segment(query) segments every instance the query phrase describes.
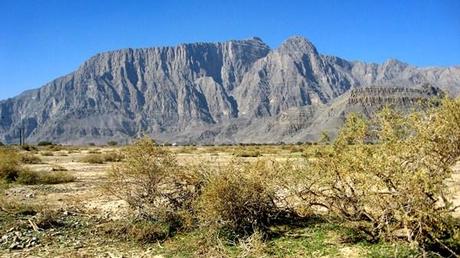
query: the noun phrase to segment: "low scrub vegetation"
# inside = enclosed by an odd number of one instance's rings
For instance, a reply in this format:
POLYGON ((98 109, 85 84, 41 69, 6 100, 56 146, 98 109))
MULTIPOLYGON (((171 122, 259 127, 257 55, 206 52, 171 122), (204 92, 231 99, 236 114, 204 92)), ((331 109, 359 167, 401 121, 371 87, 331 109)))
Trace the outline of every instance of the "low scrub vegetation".
POLYGON ((460 101, 445 100, 441 108, 428 113, 415 113, 409 116, 404 116, 385 107, 372 121, 367 121, 356 115, 350 115, 334 143, 320 151, 310 163, 306 172, 301 175, 296 184, 300 197, 310 205, 325 209, 344 221, 352 223, 374 242, 385 240, 389 241, 402 238, 424 249, 439 250, 444 256, 459 251, 459 245, 448 247, 442 243, 451 242, 452 238, 458 237, 458 233, 452 222, 451 213, 453 209, 446 182, 451 175, 451 167, 460 155, 460 101))
POLYGON ((128 223, 124 221, 120 222, 116 221, 105 224, 102 229, 104 234, 116 238, 120 238, 123 240, 129 241, 133 240, 140 243, 151 243, 159 241, 166 239, 169 235, 169 228, 164 224, 153 221, 143 220, 135 220, 128 223))
POLYGON ((114 167, 111 173, 112 180, 108 186, 108 190, 115 195, 125 200, 134 208, 138 211, 138 217, 155 221, 167 225, 172 232, 182 228, 188 228, 193 227, 195 222, 193 205, 202 188, 203 180, 202 174, 199 169, 189 168, 185 169, 179 166, 173 154, 164 148, 157 145, 151 140, 147 138, 143 138, 133 145, 126 148, 124 151, 125 161, 119 165, 114 167))
POLYGON ((22 184, 54 184, 65 183, 75 181, 76 178, 68 173, 63 171, 55 172, 40 172, 32 171, 22 166, 24 155, 22 155, 13 149, 5 148, 0 148, 0 180, 8 183, 12 183, 14 182, 22 184))
POLYGON ((106 162, 119 162, 123 160, 125 156, 121 153, 113 151, 112 151, 110 152, 103 153, 99 152, 96 154, 93 153, 89 154, 81 159, 81 161, 85 163, 96 164, 103 164, 106 162))
POLYGON ((56 184, 67 183, 76 181, 76 177, 65 171, 57 171, 55 172, 44 172, 44 173, 40 175, 39 179, 38 184, 56 184))
POLYGON ((42 162, 42 160, 37 156, 33 154, 25 153, 23 154, 21 154, 21 162, 25 164, 41 164, 42 162))
MULTIPOLYGON (((174 154, 147 138, 142 139, 123 150, 124 161, 114 166, 108 190, 113 194, 125 200, 138 211, 137 219, 154 224, 154 237, 144 237, 144 233, 135 228, 121 228, 122 232, 142 236, 138 239, 156 239, 164 236, 163 231, 157 234, 157 229, 167 228, 166 235, 171 236, 182 231, 206 232, 214 239, 224 238, 239 245, 248 254, 263 254, 268 247, 263 243, 273 235, 280 224, 297 224, 299 219, 326 218, 356 233, 358 240, 378 246, 384 243, 404 243, 440 256, 454 256, 460 252, 460 233, 458 223, 451 215, 454 208, 445 182, 452 174, 451 168, 460 155, 460 100, 445 99, 439 108, 407 115, 385 108, 370 121, 353 114, 350 115, 334 142, 305 149, 297 146, 285 147, 290 152, 304 152, 305 159, 285 163, 265 160, 247 163, 239 157, 259 157, 259 149, 246 148, 234 152, 235 160, 227 165, 194 167, 178 165, 174 154)), ((410 257, 413 251, 404 252, 410 257)), ((202 244, 215 251, 214 247, 202 244)))
POLYGON ((38 142, 37 146, 50 146, 54 144, 50 141, 41 141, 39 142, 38 142))
POLYGON ((43 156, 54 156, 54 153, 50 151, 44 151, 39 153, 43 156))
POLYGON ((215 230, 220 231, 234 238, 242 238, 250 236, 255 232, 267 232, 277 219, 286 212, 277 205, 277 201, 278 197, 275 185, 273 184, 276 177, 270 163, 264 162, 259 162, 246 164, 234 161, 221 170, 209 175, 203 191, 198 200, 197 205, 198 215, 202 224, 215 230))
POLYGON ((241 148, 243 149, 236 149, 238 150, 234 152, 233 155, 237 157, 258 157, 262 156, 261 152, 259 150, 253 149, 245 149, 241 148))
POLYGON ((27 144, 23 144, 25 145, 20 145, 20 149, 21 149, 25 151, 36 151, 38 150, 36 146, 31 145, 27 144))
POLYGON ((21 162, 21 157, 19 153, 15 150, 8 148, 0 148, 0 179, 2 179, 8 182, 15 181, 22 169, 21 162))
POLYGON ((89 154, 81 159, 81 162, 93 164, 103 164, 105 160, 104 159, 101 154, 89 154))
POLYGON ((117 146, 118 144, 118 142, 114 141, 108 141, 107 144, 109 146, 117 146))
POLYGON ((20 184, 30 185, 41 184, 57 184, 73 182, 77 179, 69 173, 63 171, 53 172, 47 172, 41 171, 39 172, 27 170, 22 170, 17 177, 16 182, 20 184))
POLYGON ((105 162, 119 162, 123 160, 124 159, 124 155, 122 153, 115 151, 112 151, 104 153, 102 155, 105 162))

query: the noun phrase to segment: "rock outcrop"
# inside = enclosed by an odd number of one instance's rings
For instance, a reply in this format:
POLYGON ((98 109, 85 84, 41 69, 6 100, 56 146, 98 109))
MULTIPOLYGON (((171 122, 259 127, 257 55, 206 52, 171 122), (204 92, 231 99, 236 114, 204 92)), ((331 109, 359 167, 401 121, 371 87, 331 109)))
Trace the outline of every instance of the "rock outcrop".
POLYGON ((28 143, 46 140, 63 143, 105 142, 109 140, 115 140, 123 143, 144 134, 149 135, 161 142, 191 143, 284 142, 315 140, 322 131, 334 132, 340 125, 344 115, 350 110, 357 110, 356 105, 376 107, 389 103, 396 105, 409 106, 417 100, 439 95, 441 91, 453 96, 460 96, 460 67, 438 68, 418 68, 392 59, 380 65, 352 62, 336 57, 321 55, 312 43, 302 37, 296 36, 288 39, 277 49, 271 49, 258 38, 217 43, 204 43, 184 44, 174 47, 163 47, 139 49, 126 49, 98 54, 85 62, 74 72, 54 80, 38 89, 27 91, 14 98, 0 101, 0 141, 9 143, 18 142, 20 127, 24 127, 28 143))

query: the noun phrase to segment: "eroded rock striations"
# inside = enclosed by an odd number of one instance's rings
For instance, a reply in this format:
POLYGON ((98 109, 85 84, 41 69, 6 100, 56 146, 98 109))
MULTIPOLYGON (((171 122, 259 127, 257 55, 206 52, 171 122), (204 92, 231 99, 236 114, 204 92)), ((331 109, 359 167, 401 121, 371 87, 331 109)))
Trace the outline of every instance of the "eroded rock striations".
POLYGON ((54 80, 38 89, 27 91, 14 98, 0 101, 0 141, 11 143, 19 141, 19 127, 24 126, 28 142, 47 140, 63 143, 105 142, 111 140, 126 142, 140 135, 149 135, 161 142, 193 143, 288 142, 315 140, 323 130, 333 134, 341 124, 346 113, 352 111, 374 110, 387 103, 405 108, 419 100, 441 95, 441 91, 454 96, 460 95, 460 67, 438 68, 418 68, 392 59, 380 65, 348 61, 337 57, 321 55, 312 43, 302 37, 295 36, 288 39, 278 49, 270 49, 261 39, 237 40, 220 43, 204 43, 184 44, 174 47, 163 47, 139 49, 125 49, 98 54, 85 62, 74 72, 54 80))

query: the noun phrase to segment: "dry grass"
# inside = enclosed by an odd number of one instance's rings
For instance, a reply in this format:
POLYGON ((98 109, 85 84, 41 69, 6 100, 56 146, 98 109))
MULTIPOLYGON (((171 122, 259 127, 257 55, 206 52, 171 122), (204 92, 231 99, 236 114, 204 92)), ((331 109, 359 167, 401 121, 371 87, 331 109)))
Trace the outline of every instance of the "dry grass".
POLYGON ((39 172, 27 170, 22 170, 16 180, 17 183, 28 185, 43 184, 59 184, 73 182, 76 180, 76 177, 67 172, 63 171, 53 172, 39 172))
POLYGON ((27 153, 23 153, 22 155, 21 153, 21 159, 22 163, 27 164, 41 164, 43 162, 40 157, 36 156, 37 155, 27 153))
POLYGON ((104 157, 100 154, 89 154, 81 159, 81 162, 92 164, 103 164, 105 161, 104 157))
POLYGON ((54 156, 54 153, 50 151, 43 151, 39 153, 43 156, 49 156, 47 157, 51 156, 54 156))
POLYGON ((2 179, 8 181, 15 181, 22 169, 21 164, 21 157, 18 152, 12 149, 2 148, 0 148, 0 179, 2 179))
POLYGON ((111 151, 103 153, 98 151, 95 155, 94 153, 89 154, 81 159, 81 162, 93 164, 103 164, 107 162, 119 162, 123 160, 124 159, 124 155, 118 152, 114 151, 111 151))

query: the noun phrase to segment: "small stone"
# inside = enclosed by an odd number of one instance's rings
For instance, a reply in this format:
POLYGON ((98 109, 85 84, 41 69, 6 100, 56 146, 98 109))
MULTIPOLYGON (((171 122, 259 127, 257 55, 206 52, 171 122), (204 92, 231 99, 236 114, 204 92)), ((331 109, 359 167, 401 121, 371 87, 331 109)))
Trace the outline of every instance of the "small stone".
POLYGON ((34 197, 34 193, 28 193, 27 195, 26 193, 26 198, 33 198, 34 197))
POLYGON ((9 249, 18 249, 19 243, 17 242, 13 242, 9 247, 9 249))

